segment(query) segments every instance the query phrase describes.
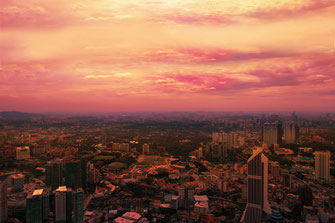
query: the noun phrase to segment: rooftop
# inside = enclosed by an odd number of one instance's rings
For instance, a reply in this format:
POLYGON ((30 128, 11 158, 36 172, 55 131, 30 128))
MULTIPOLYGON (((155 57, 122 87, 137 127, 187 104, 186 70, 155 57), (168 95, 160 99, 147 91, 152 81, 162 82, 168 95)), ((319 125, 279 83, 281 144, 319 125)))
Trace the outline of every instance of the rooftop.
POLYGON ((141 215, 135 212, 127 212, 121 216, 128 219, 130 219, 137 220, 141 218, 141 215))
POLYGON ((36 189, 38 190, 34 190, 33 195, 34 196, 39 196, 43 194, 43 189, 36 189))
POLYGON ((55 190, 61 192, 66 192, 67 190, 66 186, 59 186, 59 188, 55 190))

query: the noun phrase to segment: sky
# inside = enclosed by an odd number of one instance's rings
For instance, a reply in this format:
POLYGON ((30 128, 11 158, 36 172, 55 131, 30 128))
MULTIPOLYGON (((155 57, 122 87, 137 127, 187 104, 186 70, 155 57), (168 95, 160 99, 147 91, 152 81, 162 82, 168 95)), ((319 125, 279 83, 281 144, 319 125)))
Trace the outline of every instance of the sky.
POLYGON ((121 111, 265 111, 335 111, 335 0, 113 0, 1 0, 0 17, 1 26, 0 45, 0 110, 12 110, 32 112, 98 112, 121 111))

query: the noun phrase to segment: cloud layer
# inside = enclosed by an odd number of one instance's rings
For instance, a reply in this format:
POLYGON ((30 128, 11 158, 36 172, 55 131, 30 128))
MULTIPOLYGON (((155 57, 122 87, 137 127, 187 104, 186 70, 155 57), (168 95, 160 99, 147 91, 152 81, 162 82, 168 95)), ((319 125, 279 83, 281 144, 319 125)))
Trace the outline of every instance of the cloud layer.
POLYGON ((94 0, 62 1, 3 0, 0 11, 2 35, 0 37, 1 65, 0 70, 0 110, 49 111, 196 110, 242 110, 246 109, 259 110, 335 110, 335 4, 332 0, 300 0, 296 1, 284 0, 275 1, 269 0, 187 0, 183 1, 171 0, 92 1, 94 0))

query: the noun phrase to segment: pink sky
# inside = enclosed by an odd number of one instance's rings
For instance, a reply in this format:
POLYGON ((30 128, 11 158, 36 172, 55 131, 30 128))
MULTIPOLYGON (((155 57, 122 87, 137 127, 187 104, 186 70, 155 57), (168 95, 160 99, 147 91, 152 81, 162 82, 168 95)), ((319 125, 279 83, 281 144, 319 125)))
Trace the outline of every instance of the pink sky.
POLYGON ((0 11, 1 24, 0 47, 0 110, 16 110, 34 112, 69 111, 77 112, 138 111, 186 111, 209 110, 221 111, 234 110, 324 110, 335 111, 335 0, 182 0, 49 0, 2 0, 0 11))

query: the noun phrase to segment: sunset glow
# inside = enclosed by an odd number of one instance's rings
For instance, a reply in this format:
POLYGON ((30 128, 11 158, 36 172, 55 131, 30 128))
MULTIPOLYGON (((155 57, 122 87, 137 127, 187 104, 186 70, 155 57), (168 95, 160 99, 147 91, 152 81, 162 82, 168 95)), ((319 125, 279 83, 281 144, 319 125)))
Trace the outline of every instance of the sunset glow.
POLYGON ((210 111, 241 110, 309 110, 314 111, 335 110, 335 0, 329 0, 188 0, 72 0, 2 0, 0 10, 1 24, 0 47, 0 110, 16 110, 34 112, 97 112, 120 111, 183 111, 206 110, 210 111))

